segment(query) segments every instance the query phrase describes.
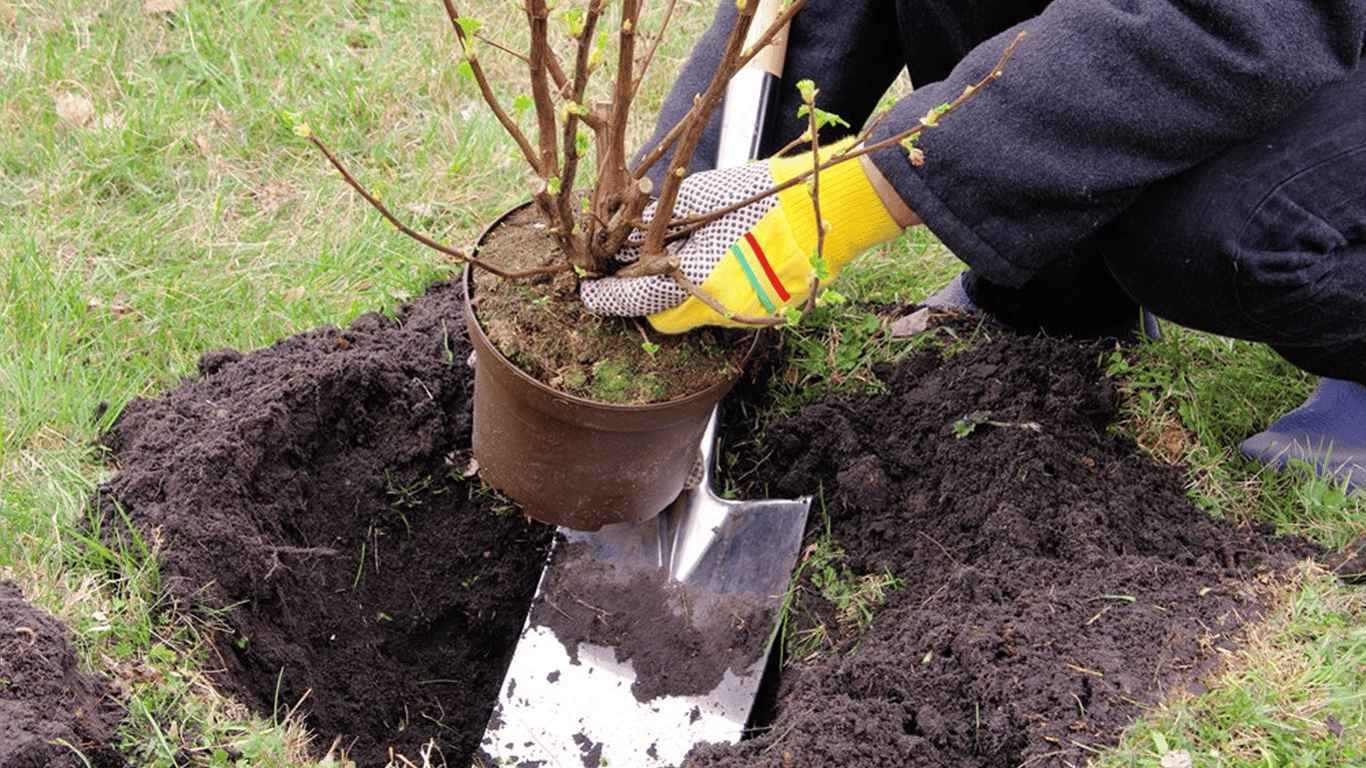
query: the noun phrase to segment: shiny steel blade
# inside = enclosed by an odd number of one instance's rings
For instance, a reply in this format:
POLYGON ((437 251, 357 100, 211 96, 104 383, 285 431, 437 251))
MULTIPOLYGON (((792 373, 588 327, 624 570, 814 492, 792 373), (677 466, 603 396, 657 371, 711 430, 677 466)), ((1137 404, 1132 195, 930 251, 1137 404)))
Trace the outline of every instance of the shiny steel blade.
POLYGON ((718 498, 711 487, 716 418, 715 412, 701 444, 703 480, 648 523, 611 525, 592 533, 560 529, 481 746, 496 765, 665 767, 678 765, 693 746, 703 741, 733 743, 741 737, 765 668, 779 612, 796 560, 811 499, 734 501, 718 498))

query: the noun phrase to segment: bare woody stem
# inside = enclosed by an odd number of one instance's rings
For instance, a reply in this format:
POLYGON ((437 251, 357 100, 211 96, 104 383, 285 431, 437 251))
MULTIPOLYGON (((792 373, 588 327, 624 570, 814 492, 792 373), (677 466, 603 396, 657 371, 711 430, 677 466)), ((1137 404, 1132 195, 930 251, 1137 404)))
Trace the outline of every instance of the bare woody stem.
MULTIPOLYGON (((699 99, 682 119, 644 156, 634 172, 635 178, 641 178, 661 159, 678 140, 687 126, 698 123, 704 126, 710 119, 712 111, 702 112, 702 105, 699 99)), ((803 8, 809 0, 794 0, 772 24, 756 39, 755 44, 750 49, 740 53, 731 72, 731 76, 750 61, 781 32, 797 12, 803 8)), ((690 151, 681 167, 686 168, 691 159, 690 151)))
MULTIPOLYGON (((573 262, 586 269, 597 267, 592 261, 589 245, 593 239, 591 231, 575 236, 569 191, 573 189, 580 157, 578 135, 580 116, 588 112, 583 103, 589 76, 589 61, 594 32, 601 14, 603 0, 591 0, 579 33, 573 78, 569 86, 569 100, 563 122, 562 144, 564 148, 564 160, 560 175, 560 192, 551 195, 554 206, 552 220, 560 231, 560 243, 569 243, 573 262)), ((554 55, 549 55, 548 59, 554 62, 554 55)))
POLYGON ((635 56, 635 50, 641 5, 640 0, 624 0, 618 37, 618 59, 615 79, 611 91, 610 113, 605 126, 605 152, 599 159, 598 175, 594 185, 591 207, 596 217, 601 219, 607 236, 600 241, 593 239, 602 263, 596 266, 604 267, 626 241, 631 229, 629 222, 637 218, 648 202, 647 187, 641 188, 630 175, 626 158, 626 129, 637 82, 635 56))
POLYGON ((686 291, 718 314, 740 324, 761 327, 768 327, 781 325, 786 322, 786 318, 780 315, 773 315, 757 317, 734 314, 729 311, 716 299, 704 291, 695 283, 688 278, 678 266, 669 265, 666 273, 686 291))
POLYGON ((476 268, 482 269, 501 278, 513 280, 523 279, 543 274, 552 274, 567 271, 571 268, 569 264, 559 264, 513 272, 506 271, 482 260, 467 252, 449 247, 409 227, 400 220, 377 198, 361 185, 320 139, 310 133, 308 138, 318 148, 341 175, 344 181, 385 218, 396 230, 427 247, 465 262, 476 268))
POLYGON ((604 167, 613 175, 625 170, 626 162, 625 130, 633 97, 636 34, 641 7, 640 0, 627 0, 623 3, 621 26, 619 34, 618 59, 616 78, 612 90, 611 116, 608 122, 609 129, 608 154, 603 160, 604 167))
POLYGON ((541 176, 541 168, 537 166, 538 155, 527 136, 520 130, 515 121, 499 104, 486 75, 474 52, 473 46, 460 23, 460 18, 451 0, 442 0, 449 18, 454 28, 466 60, 469 64, 484 101, 489 105, 495 116, 510 136, 517 144, 520 150, 536 172, 541 176))
MULTIPOLYGON (((662 254, 666 233, 670 226, 673 211, 682 177, 700 140, 709 118, 721 101, 727 84, 737 69, 733 66, 719 66, 706 90, 697 100, 689 114, 696 117, 690 121, 685 118, 686 127, 679 137, 659 191, 656 206, 656 214, 647 228, 642 248, 642 261, 655 260, 662 254)), ((749 2, 739 8, 735 24, 730 34, 720 62, 735 62, 741 54, 744 40, 757 9, 757 3, 749 2)))
POLYGON ((553 176, 558 164, 555 112, 555 103, 550 91, 547 59, 550 55, 548 28, 549 10, 545 0, 526 0, 525 6, 530 38, 527 61, 532 98, 538 121, 538 167, 543 178, 553 176))

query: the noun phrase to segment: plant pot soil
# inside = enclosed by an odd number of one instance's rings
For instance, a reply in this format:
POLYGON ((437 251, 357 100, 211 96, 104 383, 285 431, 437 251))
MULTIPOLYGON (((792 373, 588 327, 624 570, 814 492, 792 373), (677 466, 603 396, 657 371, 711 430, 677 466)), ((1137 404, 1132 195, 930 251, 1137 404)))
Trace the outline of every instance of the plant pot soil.
MULTIPOLYGON (((819 492, 852 574, 892 572, 902 580, 863 637, 845 632, 833 606, 806 580, 799 590, 794 631, 827 627, 822 653, 788 663, 760 704, 764 722, 751 741, 698 749, 689 766, 1082 765, 1095 746, 1112 743, 1144 704, 1198 680, 1259 610, 1251 581, 1314 553, 1306 543, 1207 516, 1185 499, 1179 472, 1139 457, 1132 444, 1107 432, 1116 397, 1095 366, 1101 348, 1060 340, 984 336, 945 360, 934 350, 879 370, 885 393, 832 397, 760 431, 752 407, 726 407, 725 452, 734 459, 732 481, 747 498, 819 492), (1039 422, 1041 431, 981 425, 965 438, 954 437, 953 422, 976 411, 1002 422, 1039 422)), ((469 343, 454 331, 461 310, 458 286, 442 283, 397 313, 396 321, 368 314, 346 328, 321 328, 247 354, 223 350, 203 356, 200 377, 163 395, 130 403, 106 439, 121 471, 100 488, 91 507, 111 541, 119 529, 116 501, 144 537, 159 532, 167 611, 228 610, 215 620, 213 676, 222 688, 263 713, 296 711, 314 731, 319 754, 337 741, 361 767, 385 765, 393 753, 469 766, 553 534, 468 476, 471 374, 463 363, 469 343)), ((763 383, 744 382, 727 404, 762 401, 763 383)), ((806 534, 814 542, 828 523, 817 509, 806 534)), ((187 755, 205 748, 185 735, 187 755)))
MULTIPOLYGON (((468 295, 464 317, 476 354, 472 444, 482 479, 522 503, 524 513, 535 519, 580 530, 597 530, 604 524, 646 521, 661 512, 683 489, 697 459, 698 445, 714 406, 736 382, 758 334, 707 329, 676 336, 655 335, 648 353, 641 342, 652 337, 640 321, 596 316, 584 311, 569 274, 524 282, 511 282, 469 267, 462 280, 468 295)), ((548 264, 556 250, 534 208, 527 204, 500 217, 480 238, 478 256, 509 271, 517 271, 548 264)))
MULTIPOLYGON (((689 396, 725 382, 734 382, 753 344, 753 330, 705 328, 686 334, 660 334, 641 318, 604 317, 587 312, 577 295, 576 282, 570 272, 511 282, 474 268, 470 273, 475 291, 473 305, 491 342, 530 376, 556 390, 580 398, 624 405, 665 402, 689 396), (658 349, 647 354, 642 345, 656 345, 658 349)), ((512 272, 544 266, 557 260, 557 250, 534 208, 527 203, 504 214, 481 236, 476 254, 482 259, 512 272)))

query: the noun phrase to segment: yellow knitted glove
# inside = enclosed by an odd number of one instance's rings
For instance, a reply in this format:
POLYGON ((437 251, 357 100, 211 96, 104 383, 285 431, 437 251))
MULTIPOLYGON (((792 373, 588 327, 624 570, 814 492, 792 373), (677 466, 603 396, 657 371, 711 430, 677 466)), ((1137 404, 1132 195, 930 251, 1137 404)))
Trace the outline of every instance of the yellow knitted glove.
MULTIPOLYGON (((711 222, 691 235, 677 254, 682 271, 728 311, 723 316, 665 276, 585 281, 579 288, 587 308, 600 314, 645 315, 660 332, 679 333, 704 325, 739 326, 730 315, 757 317, 776 314, 805 301, 810 291, 818 234, 809 182, 798 184, 711 222)), ((819 184, 820 211, 827 228, 823 246, 824 266, 831 276, 861 251, 894 237, 902 231, 887 210, 857 158, 820 171, 819 184)), ((812 156, 808 154, 695 174, 681 184, 675 217, 698 214, 725 207, 794 177, 812 167, 812 156)), ((849 141, 822 150, 823 157, 848 148, 849 141)))

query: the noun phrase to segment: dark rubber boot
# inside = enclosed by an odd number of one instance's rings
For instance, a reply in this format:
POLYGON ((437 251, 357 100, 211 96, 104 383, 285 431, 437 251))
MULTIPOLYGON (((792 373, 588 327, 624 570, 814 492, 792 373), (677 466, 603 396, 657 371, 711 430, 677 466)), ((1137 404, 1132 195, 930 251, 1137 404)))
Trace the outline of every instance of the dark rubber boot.
POLYGON ((1281 417, 1267 430, 1254 435, 1240 444, 1239 449, 1249 457, 1279 468, 1285 468, 1291 460, 1303 461, 1321 477, 1342 483, 1347 493, 1366 483, 1366 385, 1343 380, 1324 378, 1304 404, 1281 417))

